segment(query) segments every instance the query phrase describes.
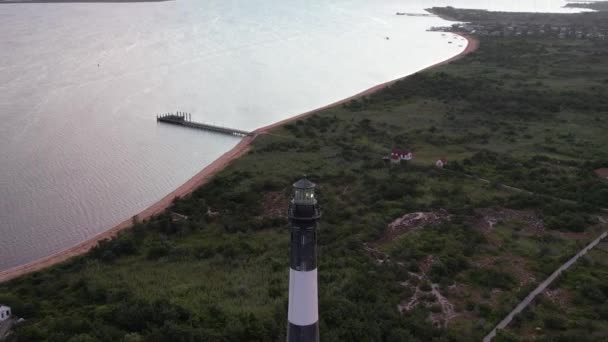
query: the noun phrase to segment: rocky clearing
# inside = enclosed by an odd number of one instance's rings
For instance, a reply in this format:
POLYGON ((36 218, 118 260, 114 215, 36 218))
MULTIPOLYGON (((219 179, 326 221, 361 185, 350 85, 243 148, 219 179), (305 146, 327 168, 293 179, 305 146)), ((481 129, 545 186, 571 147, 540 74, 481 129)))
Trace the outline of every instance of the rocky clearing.
MULTIPOLYGON (((447 286, 431 282, 428 272, 437 261, 433 255, 428 255, 416 262, 418 270, 417 272, 408 271, 409 279, 400 283, 412 293, 400 302, 396 309, 405 314, 420 306, 430 309, 429 320, 438 327, 447 327, 451 320, 469 318, 473 314, 464 309, 468 302, 487 304, 491 306, 498 304, 499 297, 503 290, 495 289, 485 296, 473 290, 469 285, 457 283, 447 286)), ((481 208, 475 210, 475 214, 469 223, 471 228, 479 231, 486 237, 489 244, 498 250, 503 250, 503 241, 494 232, 496 226, 502 223, 511 222, 517 225, 517 234, 524 236, 541 236, 546 233, 543 221, 535 212, 502 208, 481 208)), ((413 232, 438 225, 451 219, 451 215, 443 209, 431 212, 414 212, 405 214, 388 224, 385 233, 377 240, 364 245, 365 250, 380 264, 394 263, 401 267, 409 267, 406 263, 391 259, 390 255, 381 251, 379 247, 397 239, 404 237, 413 232)), ((472 258, 472 266, 478 269, 498 269, 511 275, 518 281, 516 291, 531 284, 535 284, 538 280, 529 269, 526 258, 504 251, 498 255, 486 255, 472 258)), ((569 299, 568 295, 559 290, 545 292, 548 299, 560 305, 566 305, 569 299)), ((556 233, 560 235, 576 235, 576 239, 585 239, 586 233, 556 233)))

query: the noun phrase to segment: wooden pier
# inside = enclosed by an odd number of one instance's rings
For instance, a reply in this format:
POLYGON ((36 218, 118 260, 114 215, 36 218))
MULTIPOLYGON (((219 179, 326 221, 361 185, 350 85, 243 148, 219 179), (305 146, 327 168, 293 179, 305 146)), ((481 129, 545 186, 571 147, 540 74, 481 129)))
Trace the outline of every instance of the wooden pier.
POLYGON ((255 133, 236 129, 213 125, 195 122, 191 121, 191 114, 183 112, 178 112, 174 114, 172 113, 157 115, 157 121, 166 123, 188 127, 198 129, 219 133, 242 137, 247 136, 253 136, 255 133))
POLYGON ((433 14, 427 13, 412 13, 400 12, 396 12, 396 15, 404 16, 419 17, 436 17, 438 16, 433 14))

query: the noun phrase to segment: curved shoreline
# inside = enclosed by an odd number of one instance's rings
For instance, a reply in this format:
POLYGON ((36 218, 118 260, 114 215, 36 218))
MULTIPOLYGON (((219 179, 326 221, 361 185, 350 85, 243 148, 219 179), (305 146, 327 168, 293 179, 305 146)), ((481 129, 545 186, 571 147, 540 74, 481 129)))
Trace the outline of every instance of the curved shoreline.
MULTIPOLYGON (((0 272, 0 283, 4 282, 29 273, 34 272, 65 261, 70 258, 85 253, 95 246, 102 240, 112 238, 121 231, 132 226, 133 218, 144 220, 160 213, 170 206, 175 197, 183 197, 207 182, 215 174, 223 169, 231 162, 249 151, 252 142, 258 134, 266 134, 269 130, 293 121, 298 120, 315 113, 347 102, 360 97, 369 95, 387 87, 411 75, 407 75, 396 79, 379 84, 354 95, 321 107, 277 122, 257 129, 253 137, 245 137, 238 144, 205 167, 198 173, 176 189, 163 197, 158 201, 131 218, 127 219, 108 230, 98 234, 70 248, 26 264, 5 270, 0 272)), ((476 50, 479 45, 479 40, 461 33, 455 33, 468 40, 467 46, 462 52, 448 59, 417 71, 417 73, 454 61, 476 50)))

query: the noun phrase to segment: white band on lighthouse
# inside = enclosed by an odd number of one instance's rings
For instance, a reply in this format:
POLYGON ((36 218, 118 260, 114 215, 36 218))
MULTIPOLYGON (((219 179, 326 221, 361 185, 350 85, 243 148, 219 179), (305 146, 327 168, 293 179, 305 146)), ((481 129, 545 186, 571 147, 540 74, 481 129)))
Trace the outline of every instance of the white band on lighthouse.
POLYGON ((296 271, 290 268, 289 285, 289 298, 288 321, 294 325, 303 326, 307 326, 318 322, 318 308, 317 277, 317 269, 305 272, 301 271, 296 271))

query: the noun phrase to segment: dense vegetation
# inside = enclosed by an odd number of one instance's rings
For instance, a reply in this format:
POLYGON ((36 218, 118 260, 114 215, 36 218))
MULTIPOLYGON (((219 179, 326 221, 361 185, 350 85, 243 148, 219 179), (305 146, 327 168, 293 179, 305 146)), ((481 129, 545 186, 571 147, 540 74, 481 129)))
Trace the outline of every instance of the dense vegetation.
POLYGON ((598 11, 608 11, 608 1, 598 1, 596 2, 591 2, 587 3, 583 2, 579 3, 569 3, 564 7, 577 8, 583 8, 590 9, 598 11))
MULTIPOLYGON (((538 282, 599 232, 598 212, 608 201, 608 182, 592 175, 595 168, 608 166, 608 42, 542 40, 523 38, 483 39, 479 51, 461 60, 408 78, 379 93, 318 113, 257 138, 251 151, 186 198, 177 199, 167 213, 136 225, 113 240, 104 242, 89 253, 52 268, 0 285, 0 301, 28 320, 16 327, 10 341, 272 341, 284 339, 286 327, 288 250, 285 212, 291 183, 305 173, 320 186, 318 196, 324 212, 320 236, 319 269, 321 338, 325 341, 468 341, 478 340, 538 282), (442 222, 387 237, 387 224, 407 213, 446 211, 442 222), (393 147, 410 148, 415 152, 415 162, 391 167, 381 160, 393 147), (443 309, 433 291, 437 290, 454 305, 454 315, 444 324, 432 324, 443 309), (397 307, 417 295, 421 304, 401 313, 397 307), (435 159, 447 157, 449 169, 442 172, 434 167, 435 159), (519 187, 528 192, 515 191, 500 184, 519 187)), ((585 289, 606 298, 605 281, 593 281, 585 289)), ((589 301, 571 302, 572 311, 589 301)), ((572 325, 556 322, 566 332, 572 325)))
POLYGON ((566 5, 566 7, 575 8, 583 8, 592 9, 599 12, 567 13, 536 13, 514 12, 498 12, 474 9, 463 9, 451 7, 434 7, 427 10, 443 17, 449 18, 456 21, 469 22, 473 22, 477 24, 519 24, 517 23, 536 25, 540 24, 559 25, 575 25, 579 27, 592 26, 599 27, 605 27, 606 23, 606 11, 608 11, 608 1, 599 1, 594 3, 571 3, 566 5))

